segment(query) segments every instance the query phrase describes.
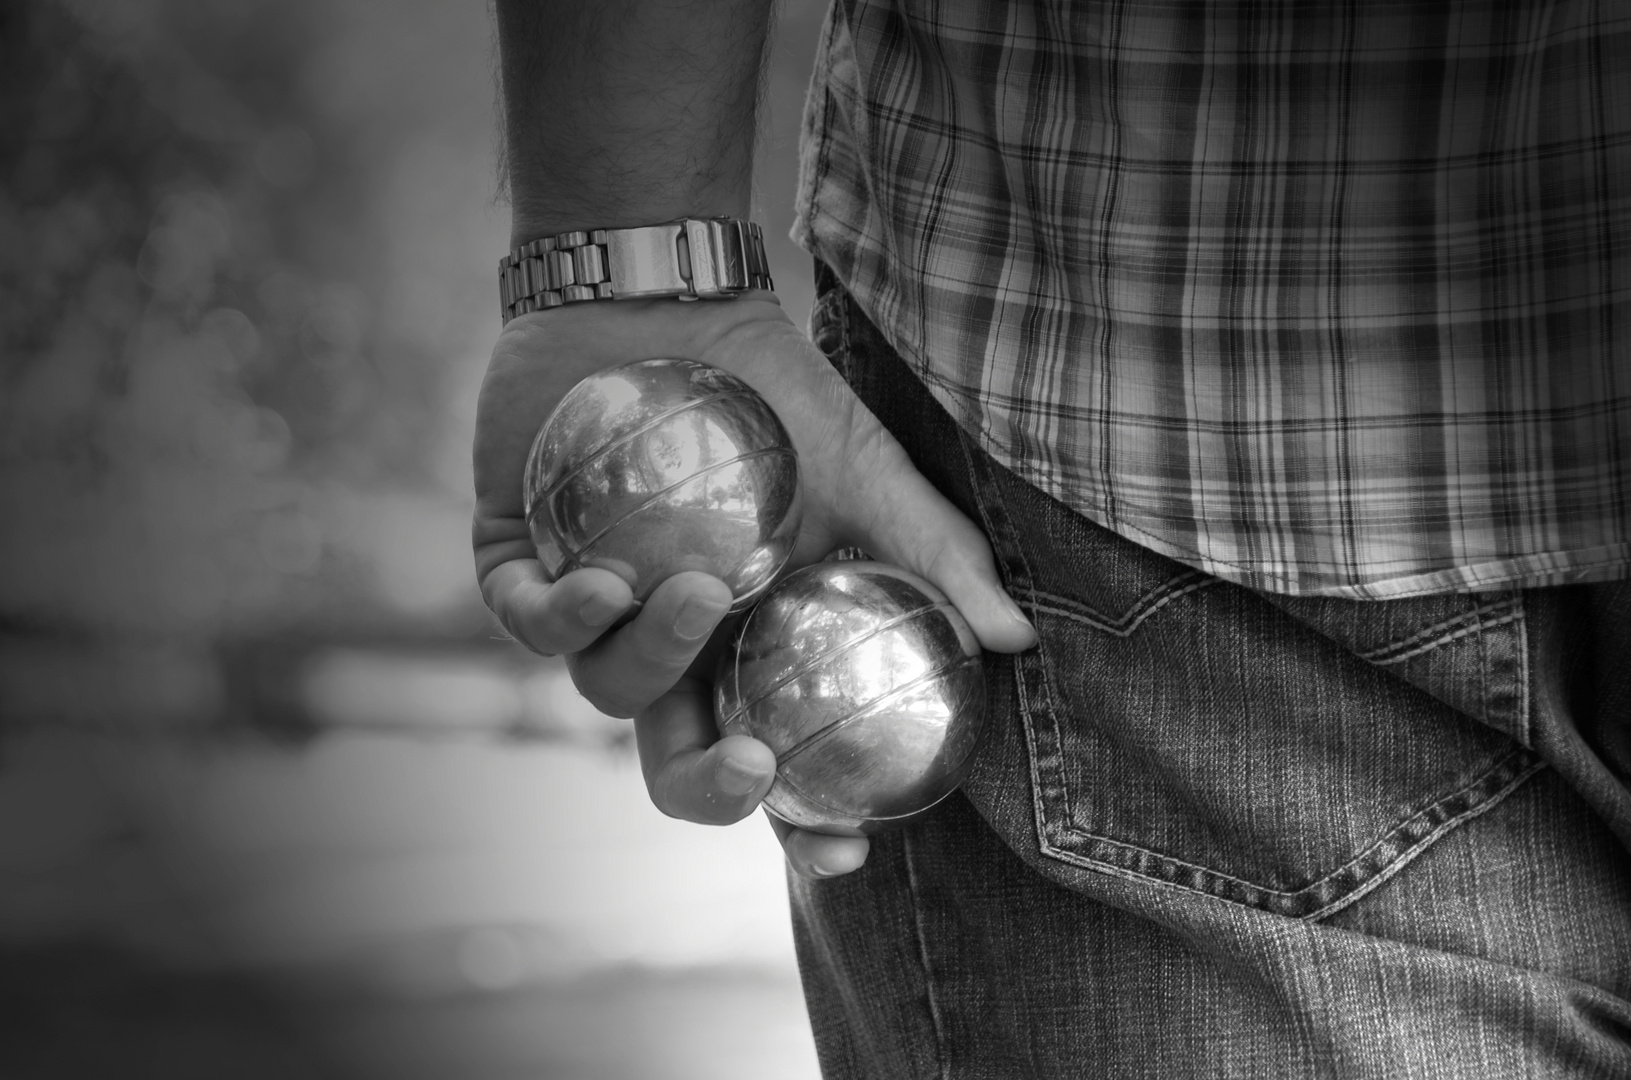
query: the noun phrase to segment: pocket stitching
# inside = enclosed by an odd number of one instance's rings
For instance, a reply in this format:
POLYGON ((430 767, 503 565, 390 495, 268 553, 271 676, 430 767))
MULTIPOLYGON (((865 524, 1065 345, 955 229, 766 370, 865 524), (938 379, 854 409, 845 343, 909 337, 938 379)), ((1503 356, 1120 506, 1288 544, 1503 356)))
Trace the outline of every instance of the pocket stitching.
MULTIPOLYGON (((1037 787, 1039 838, 1043 852, 1061 861, 1117 876, 1169 886, 1227 902, 1256 907, 1307 921, 1318 920, 1346 907, 1383 884, 1453 828, 1490 810, 1543 767, 1545 763, 1521 747, 1502 756, 1480 775, 1396 824, 1348 861, 1298 890, 1278 890, 1124 841, 1116 840, 1064 823, 1051 824, 1037 787), (1049 834, 1062 832, 1096 847, 1133 852, 1155 865, 1184 868, 1192 877, 1215 886, 1206 888, 1155 875, 1063 847, 1049 838, 1049 834), (1335 882, 1345 875, 1357 877, 1366 861, 1402 840, 1408 842, 1345 892, 1335 882), (1329 894, 1329 901, 1311 911, 1299 910, 1329 894), (1431 828, 1412 837, 1410 833, 1429 823, 1431 828)), ((1035 777, 1038 765, 1033 757, 1032 772, 1035 777)))
POLYGON ((1516 610, 1517 601, 1509 599, 1480 606, 1455 617, 1430 626, 1402 640, 1391 642, 1359 654, 1361 658, 1379 665, 1395 664, 1430 651, 1451 641, 1523 618, 1521 610, 1516 610), (1506 612, 1498 618, 1485 620, 1483 616, 1498 612, 1506 612))
MULTIPOLYGON (((1531 753, 1519 747, 1499 757, 1471 780, 1393 825, 1346 862, 1296 891, 1275 890, 1134 845, 1092 833, 1072 825, 1071 787, 1059 762, 1062 740, 1046 642, 1040 638, 1035 650, 1012 657, 1031 788, 1033 816, 1040 853, 1065 864, 1142 884, 1174 888, 1222 903, 1232 903, 1306 921, 1322 919, 1348 906, 1385 883, 1448 832, 1494 807, 1546 765, 1531 753), (1104 853, 1118 851, 1172 875, 1165 877, 1075 851, 1060 843, 1061 838, 1104 853), (1174 879, 1180 869, 1199 884, 1174 879), (1367 859, 1380 863, 1362 877, 1367 859), (1345 892, 1341 883, 1344 874, 1352 880, 1345 892)), ((1023 590, 1034 611, 1087 622, 1108 633, 1127 636, 1161 605, 1222 580, 1191 569, 1147 592, 1121 619, 1113 621, 1091 608, 1037 589, 1026 556, 1009 522, 1002 494, 970 452, 968 436, 959 428, 959 443, 973 486, 974 502, 993 544, 1010 579, 1023 575, 1023 590)), ((1527 688, 1527 654, 1519 674, 1527 688)))
MULTIPOLYGON (((1047 850, 1048 820, 1042 763, 1045 755, 1057 758, 1062 741, 1057 724, 1046 643, 1039 632, 1034 650, 1041 663, 1037 666, 1027 660, 1027 653, 1016 654, 1012 660, 1028 769, 1030 774, 1033 817, 1040 849, 1047 850), (1033 723, 1032 697, 1037 691, 1046 698, 1049 723, 1053 727, 1051 751, 1038 744, 1050 736, 1033 723)), ((1010 583, 1016 576, 1016 566, 1033 613, 1039 609, 1038 592, 1027 557, 1011 525, 1003 496, 980 457, 971 452, 969 436, 959 427, 957 437, 969 478, 973 501, 993 547, 998 564, 1010 583)), ((1070 814, 1069 786, 1061 783, 1057 795, 1070 814)))
MULTIPOLYGON (((1045 641, 1039 638, 1037 650, 1045 718, 1031 705, 1032 680, 1023 669, 1022 656, 1014 659, 1032 780, 1033 806, 1040 850, 1059 861, 1133 881, 1168 886, 1223 902, 1249 906, 1305 921, 1318 921, 1352 904, 1393 877, 1446 833, 1492 808, 1545 765, 1521 746, 1499 757, 1469 781, 1398 821, 1348 860, 1298 890, 1277 890, 1132 843, 1075 827, 1070 784, 1057 764, 1050 767, 1055 776, 1046 786, 1042 773, 1044 756, 1057 760, 1061 739, 1045 641), (1194 885, 1071 850, 1053 839, 1063 834, 1095 849, 1124 851, 1154 867, 1183 870, 1202 885, 1194 885), (1053 739, 1053 753, 1038 748, 1038 740, 1053 739), (1357 879, 1345 892, 1339 881, 1344 875, 1357 879), (1367 860, 1380 863, 1365 875, 1367 860), (1391 849, 1393 853, 1377 860, 1377 853, 1391 849), (1052 732, 1039 730, 1044 723, 1052 732)), ((1190 575, 1183 574, 1146 594, 1141 600, 1153 598, 1190 575)), ((1213 577, 1209 582, 1194 582, 1184 592, 1222 581, 1213 577)), ((1527 653, 1522 653, 1521 679, 1527 677, 1527 653)), ((1033 599, 1043 593, 1030 589, 1036 610, 1045 610, 1033 599)), ((1182 595, 1175 588, 1160 604, 1182 595)), ((1511 607, 1510 600, 1489 607, 1511 607)), ((1522 634, 1521 610, 1516 613, 1522 634)))
MULTIPOLYGON (((1536 774, 1547 767, 1546 763, 1525 750, 1519 749, 1499 761, 1480 781, 1493 775, 1509 759, 1515 759, 1514 764, 1520 765, 1505 783, 1497 787, 1479 800, 1470 802, 1461 812, 1446 817, 1430 832, 1422 836, 1349 893, 1336 898, 1325 907, 1303 917, 1307 921, 1315 921, 1348 907, 1390 880, 1448 833, 1492 810, 1536 774)), ((1426 809, 1424 813, 1460 796, 1479 783, 1475 782, 1426 809)))
POLYGON ((1187 570, 1152 589, 1139 599, 1120 617, 1114 619, 1091 606, 1054 594, 1032 589, 1033 606, 1037 612, 1052 614, 1088 625, 1118 637, 1129 637, 1149 617, 1162 607, 1185 595, 1220 584, 1222 580, 1197 570, 1187 570))

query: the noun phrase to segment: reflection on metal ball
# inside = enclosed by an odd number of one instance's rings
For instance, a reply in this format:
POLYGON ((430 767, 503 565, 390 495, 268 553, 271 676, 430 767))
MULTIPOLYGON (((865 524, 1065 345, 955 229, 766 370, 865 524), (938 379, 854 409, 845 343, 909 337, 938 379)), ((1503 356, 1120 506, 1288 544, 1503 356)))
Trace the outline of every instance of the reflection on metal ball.
POLYGON ((824 562, 791 574, 770 591, 745 619, 733 647, 721 661, 715 684, 715 714, 722 734, 747 734, 766 742, 777 756, 777 776, 764 804, 779 817, 801 828, 839 834, 874 833, 906 822, 947 797, 967 774, 984 720, 984 682, 980 646, 968 624, 933 585, 898 568, 874 562, 824 562))
POLYGON ((552 581, 578 567, 602 567, 626 579, 639 603, 662 581, 680 571, 699 570, 723 579, 736 597, 733 610, 743 610, 764 592, 791 553, 800 526, 801 500, 796 454, 785 428, 762 398, 738 377, 700 362, 679 359, 653 359, 626 364, 585 378, 563 398, 538 433, 525 472, 524 506, 531 535, 546 576, 552 581))

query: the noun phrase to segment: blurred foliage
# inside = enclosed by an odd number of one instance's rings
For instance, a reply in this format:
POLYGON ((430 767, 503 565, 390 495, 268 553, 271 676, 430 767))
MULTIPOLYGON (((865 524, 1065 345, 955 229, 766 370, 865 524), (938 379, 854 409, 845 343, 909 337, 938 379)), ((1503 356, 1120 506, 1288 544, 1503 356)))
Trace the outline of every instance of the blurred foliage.
POLYGON ((0 477, 0 616, 14 628, 211 635, 273 624, 358 621, 393 606, 425 616, 473 607, 439 576, 428 594, 409 565, 392 582, 376 556, 380 535, 412 533, 429 513, 440 536, 463 527, 446 452, 447 351, 465 326, 400 325, 388 291, 401 288, 403 268, 381 266, 390 247, 374 205, 393 184, 391 152, 420 120, 379 108, 358 73, 324 51, 338 7, 315 0, 14 0, 0 11, 0 171, 0 477))

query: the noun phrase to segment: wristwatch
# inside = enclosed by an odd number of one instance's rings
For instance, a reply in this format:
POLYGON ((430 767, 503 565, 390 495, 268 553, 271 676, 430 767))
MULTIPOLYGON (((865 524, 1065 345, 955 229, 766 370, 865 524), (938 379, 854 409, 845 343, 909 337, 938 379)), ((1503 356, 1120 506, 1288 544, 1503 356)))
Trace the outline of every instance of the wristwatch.
POLYGON ((531 241, 515 249, 498 264, 504 323, 526 313, 580 301, 677 296, 681 300, 731 298, 748 289, 772 289, 760 226, 753 222, 729 218, 684 219, 644 227, 568 232, 531 241))

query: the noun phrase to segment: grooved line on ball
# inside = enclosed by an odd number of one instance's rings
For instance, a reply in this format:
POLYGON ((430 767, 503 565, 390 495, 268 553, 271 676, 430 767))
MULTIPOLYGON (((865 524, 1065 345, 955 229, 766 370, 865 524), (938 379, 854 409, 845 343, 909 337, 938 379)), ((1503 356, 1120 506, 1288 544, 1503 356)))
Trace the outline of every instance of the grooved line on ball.
MULTIPOLYGON (((939 610, 956 610, 950 602, 937 602, 917 608, 897 616, 848 641, 829 652, 818 656, 801 664, 734 710, 722 723, 733 722, 750 708, 767 698, 792 681, 878 636, 924 613, 939 610)), ((740 669, 740 656, 736 666, 740 669)))
POLYGON ((634 440, 675 415, 713 402, 735 398, 757 398, 756 393, 749 388, 745 390, 732 390, 722 391, 675 406, 656 415, 634 429, 605 444, 573 469, 549 486, 540 499, 547 500, 574 475, 581 472, 591 464, 621 446, 634 440))
POLYGON ((850 715, 811 734, 778 756, 778 775, 783 764, 789 764, 807 750, 835 733, 882 708, 892 700, 901 697, 928 681, 959 671, 979 662, 978 657, 965 657, 961 662, 931 671, 895 688, 855 709, 850 715))
MULTIPOLYGON (((960 663, 931 673, 876 699, 844 720, 812 735, 778 758, 776 776, 778 781, 807 801, 855 817, 862 817, 857 812, 835 806, 829 801, 807 791, 787 776, 782 770, 806 751, 834 732, 869 715, 875 715, 889 700, 912 689, 925 680, 961 670, 980 663, 979 657, 967 657, 960 663)), ((938 804, 955 790, 955 785, 924 806, 901 814, 885 816, 865 815, 864 820, 880 824, 913 817, 938 804)), ((979 691, 977 686, 969 688, 953 712, 979 691)), ((785 815, 777 814, 787 820, 785 815)))
POLYGON ((671 492, 726 467, 753 458, 776 454, 796 455, 790 447, 768 447, 737 455, 693 474, 654 493, 648 499, 600 529, 586 540, 580 548, 574 549, 568 545, 555 526, 553 515, 548 515, 546 520, 552 534, 570 562, 582 566, 581 555, 589 550, 604 536, 619 525, 660 501, 671 492))
MULTIPOLYGON (((881 826, 891 822, 911 819, 938 805, 955 792, 956 787, 949 789, 924 806, 904 813, 884 816, 867 815, 863 816, 852 811, 847 811, 833 807, 827 802, 813 795, 786 778, 778 776, 778 780, 789 789, 808 801, 846 815, 857 820, 881 826)), ((767 803, 765 807, 768 811, 789 824, 800 828, 804 828, 787 813, 778 811, 767 803)))

